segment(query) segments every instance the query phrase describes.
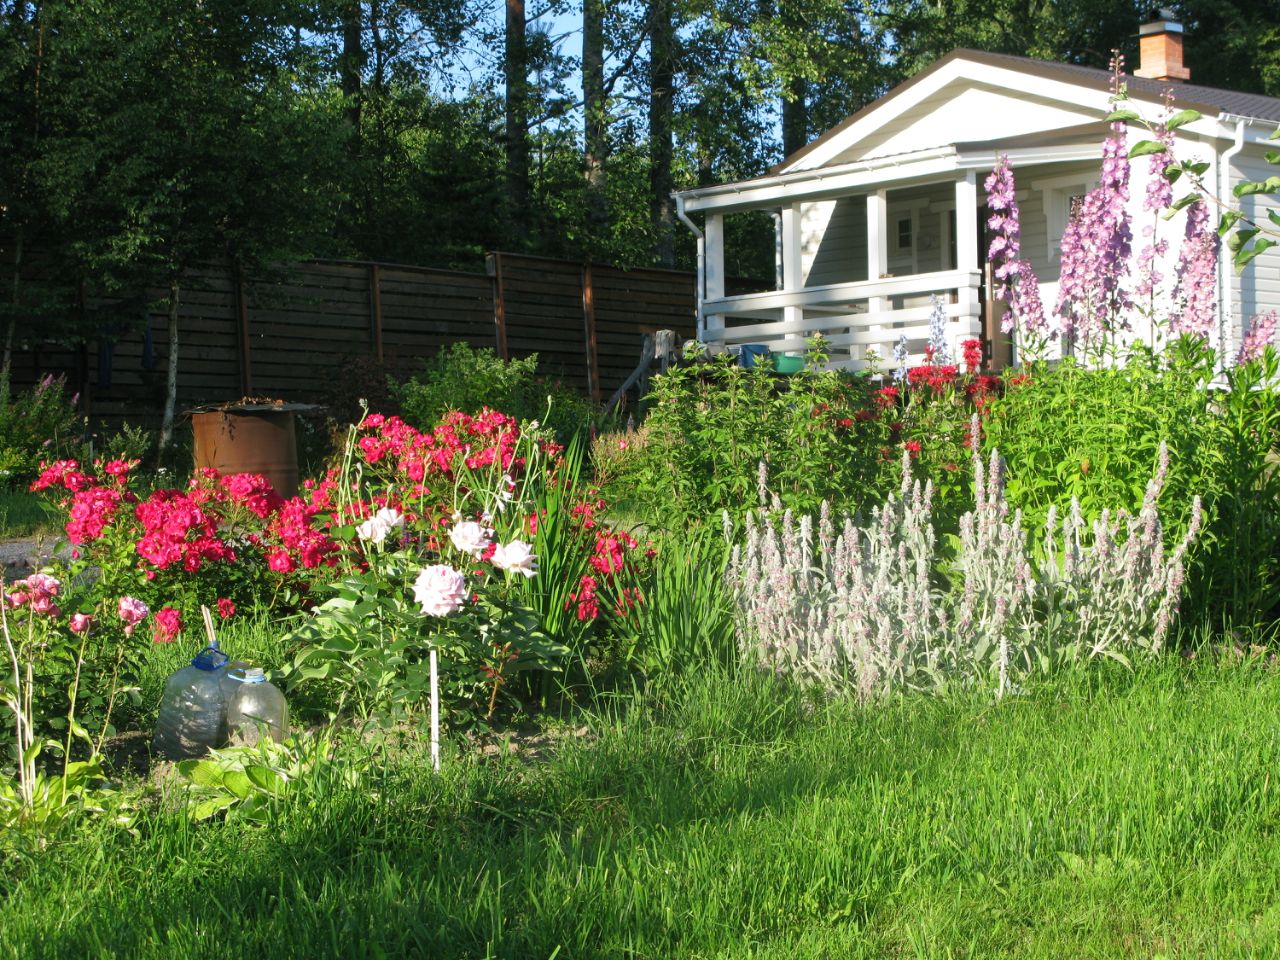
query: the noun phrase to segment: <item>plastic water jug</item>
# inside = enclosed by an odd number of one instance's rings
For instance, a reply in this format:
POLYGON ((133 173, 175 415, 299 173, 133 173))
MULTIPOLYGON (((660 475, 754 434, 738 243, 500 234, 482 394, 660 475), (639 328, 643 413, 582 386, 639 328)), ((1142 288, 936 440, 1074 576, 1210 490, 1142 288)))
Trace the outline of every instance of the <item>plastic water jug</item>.
POLYGON ((229 658, 218 647, 217 640, 213 641, 193 659, 190 665, 175 672, 166 680, 153 745, 155 752, 174 760, 198 758, 220 744, 225 736, 225 699, 222 688, 223 669, 229 658))
POLYGON ((241 682, 237 676, 232 676, 233 672, 237 674, 249 668, 251 664, 242 660, 231 660, 219 671, 221 678, 220 683, 225 703, 229 704, 232 698, 241 686, 241 682))
POLYGON ((273 685, 266 681, 262 668, 250 668, 230 673, 228 678, 239 682, 240 687, 227 704, 227 725, 232 744, 256 744, 265 733, 278 743, 288 736, 288 708, 283 694, 273 685))

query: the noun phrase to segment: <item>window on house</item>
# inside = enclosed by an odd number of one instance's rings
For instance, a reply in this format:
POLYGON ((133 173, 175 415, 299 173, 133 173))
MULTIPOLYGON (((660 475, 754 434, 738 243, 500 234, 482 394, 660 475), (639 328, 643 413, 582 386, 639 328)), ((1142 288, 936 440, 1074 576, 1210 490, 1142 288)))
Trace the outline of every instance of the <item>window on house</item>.
POLYGON ((1047 254, 1051 262, 1057 263, 1061 253, 1061 240, 1067 225, 1078 218, 1082 210, 1087 187, 1082 185, 1046 190, 1045 199, 1047 219, 1047 235, 1048 245, 1047 254))
POLYGON ((912 218, 902 218, 897 221, 897 250, 910 250, 912 246, 912 218))

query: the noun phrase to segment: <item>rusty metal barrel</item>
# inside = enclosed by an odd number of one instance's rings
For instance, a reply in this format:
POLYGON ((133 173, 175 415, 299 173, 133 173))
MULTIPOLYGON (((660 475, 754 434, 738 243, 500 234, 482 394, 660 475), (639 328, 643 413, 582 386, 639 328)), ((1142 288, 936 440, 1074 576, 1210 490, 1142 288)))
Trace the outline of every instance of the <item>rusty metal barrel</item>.
POLYGON ((295 424, 295 411, 315 409, 307 404, 236 403, 191 411, 195 466, 199 468, 212 468, 224 474, 251 473, 264 475, 280 496, 288 498, 297 494, 299 487, 299 472, 295 424))

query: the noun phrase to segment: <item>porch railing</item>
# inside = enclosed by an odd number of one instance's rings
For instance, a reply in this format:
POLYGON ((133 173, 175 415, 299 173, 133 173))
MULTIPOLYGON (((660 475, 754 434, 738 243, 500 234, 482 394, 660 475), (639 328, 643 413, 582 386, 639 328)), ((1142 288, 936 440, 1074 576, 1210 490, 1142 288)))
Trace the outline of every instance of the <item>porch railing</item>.
POLYGON ((978 296, 981 280, 980 271, 952 270, 865 281, 748 294, 706 300, 703 305, 706 342, 732 348, 745 344, 766 344, 774 353, 804 350, 806 338, 821 332, 831 351, 831 367, 859 369, 867 364, 867 350, 874 349, 879 355, 881 369, 886 368, 901 337, 906 336, 911 365, 924 362, 924 348, 930 337, 931 297, 940 297, 946 319, 946 337, 952 357, 959 355, 962 340, 982 337, 982 320, 978 296))

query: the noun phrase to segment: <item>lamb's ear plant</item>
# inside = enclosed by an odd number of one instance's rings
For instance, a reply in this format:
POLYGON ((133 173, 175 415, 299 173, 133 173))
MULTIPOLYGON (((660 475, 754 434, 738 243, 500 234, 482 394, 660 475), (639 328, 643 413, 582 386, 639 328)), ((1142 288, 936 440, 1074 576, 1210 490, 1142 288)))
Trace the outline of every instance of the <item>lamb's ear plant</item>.
POLYGON ((1159 464, 1136 515, 1106 511, 1090 526, 1076 502, 1061 528, 1052 513, 1037 560, 1018 512, 1011 513, 1003 494, 1003 464, 995 451, 985 465, 975 451, 972 462, 976 506, 964 516, 949 589, 936 576, 944 566, 932 523, 932 488, 911 479, 909 459, 904 455, 900 489, 862 525, 847 517, 839 531, 827 509, 817 517, 747 518, 744 543, 734 548, 728 580, 737 604, 739 633, 746 658, 780 672, 799 674, 827 686, 854 690, 863 700, 907 689, 938 691, 950 685, 992 685, 999 697, 1012 690, 1019 677, 1105 656, 1123 663, 1160 652, 1166 641, 1183 591, 1185 554, 1200 527, 1200 500, 1193 500, 1187 533, 1167 552, 1157 504, 1168 469, 1168 452, 1162 445, 1159 464))

